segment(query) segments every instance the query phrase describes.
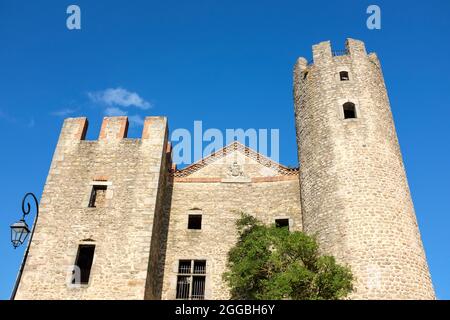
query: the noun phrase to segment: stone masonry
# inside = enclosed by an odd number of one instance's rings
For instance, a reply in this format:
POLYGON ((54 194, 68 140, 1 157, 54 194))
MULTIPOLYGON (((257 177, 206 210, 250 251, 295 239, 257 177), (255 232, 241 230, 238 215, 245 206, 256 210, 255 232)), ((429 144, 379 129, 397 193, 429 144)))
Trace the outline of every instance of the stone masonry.
MULTIPOLYGON (((86 118, 67 119, 63 126, 40 203, 40 215, 16 299, 144 299, 146 292, 146 283, 152 283, 154 275, 151 271, 156 262, 151 260, 151 243, 158 243, 158 237, 152 237, 153 225, 159 214, 155 214, 163 187, 161 172, 166 171, 165 154, 165 147, 167 143, 167 126, 166 119, 161 117, 148 117, 144 125, 144 134, 142 139, 125 139, 128 122, 126 117, 105 118, 98 141, 85 141, 84 137, 87 129, 87 122, 86 118), (95 244, 95 254, 89 283, 79 288, 71 288, 67 285, 71 275, 70 270, 76 258, 78 244, 95 244), (88 208, 89 199, 93 185, 107 185, 106 200, 103 207, 88 208)), ((154 260, 158 256, 153 254, 154 260)))
POLYGON ((434 299, 434 292, 411 198, 379 60, 375 54, 367 54, 363 42, 348 38, 345 51, 335 52, 328 41, 313 46, 313 63, 299 57, 294 69, 294 98, 299 162, 300 168, 286 168, 236 141, 194 164, 179 170, 172 163, 167 121, 165 117, 146 117, 141 139, 127 139, 128 121, 126 117, 105 117, 98 140, 85 141, 88 124, 86 117, 65 119, 40 202, 40 215, 22 278, 15 299, 176 299, 180 260, 206 260, 204 299, 229 299, 229 291, 221 276, 226 270, 227 253, 237 240, 235 224, 240 212, 248 212, 269 225, 280 219, 288 221, 290 230, 298 230, 316 236, 324 253, 332 254, 341 262, 350 266, 356 278, 353 299, 434 299), (71 282, 79 245, 95 245, 94 256, 88 282, 74 287, 71 282), (202 216, 201 229, 188 229, 188 215, 202 216), (342 106, 347 103, 354 105, 354 117, 348 118, 342 106), (99 188, 97 206, 91 206, 95 188, 99 188))
POLYGON ((294 73, 294 94, 298 149, 300 168, 300 188, 302 196, 303 228, 306 233, 316 235, 323 250, 336 256, 340 261, 349 263, 358 282, 353 298, 368 299, 434 299, 434 293, 411 198, 379 60, 375 54, 367 54, 363 42, 348 38, 345 52, 336 52, 331 50, 330 42, 323 42, 313 47, 313 64, 308 64, 305 58, 299 58, 294 73), (343 104, 352 102, 356 108, 356 118, 344 119, 343 104), (340 80, 340 71, 348 72, 348 81, 340 80))

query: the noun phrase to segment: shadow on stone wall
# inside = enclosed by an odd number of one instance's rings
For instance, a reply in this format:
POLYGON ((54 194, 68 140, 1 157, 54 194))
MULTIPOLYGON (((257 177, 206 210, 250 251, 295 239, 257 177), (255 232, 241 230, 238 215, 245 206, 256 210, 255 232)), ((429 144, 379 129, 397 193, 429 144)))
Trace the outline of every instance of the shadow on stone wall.
POLYGON ((158 195, 158 200, 155 213, 155 218, 152 233, 149 267, 146 286, 145 299, 150 300, 160 300, 162 295, 162 291, 164 275, 164 271, 167 247, 168 230, 169 226, 171 205, 173 189, 173 176, 169 173, 165 178, 165 182, 158 195))

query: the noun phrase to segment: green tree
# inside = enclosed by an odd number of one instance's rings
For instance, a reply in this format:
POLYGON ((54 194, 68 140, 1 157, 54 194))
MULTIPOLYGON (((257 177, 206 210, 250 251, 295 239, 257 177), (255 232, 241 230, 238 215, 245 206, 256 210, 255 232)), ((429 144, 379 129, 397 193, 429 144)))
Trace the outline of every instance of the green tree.
POLYGON ((238 242, 228 253, 228 271, 223 276, 231 289, 231 299, 245 299, 252 300, 267 299, 272 300, 279 299, 312 300, 326 299, 331 300, 345 298, 353 289, 352 283, 353 277, 349 267, 337 264, 333 256, 320 255, 318 251, 319 247, 315 239, 301 232, 291 232, 286 228, 280 228, 264 225, 252 216, 241 213, 241 218, 236 222, 239 236, 238 242))

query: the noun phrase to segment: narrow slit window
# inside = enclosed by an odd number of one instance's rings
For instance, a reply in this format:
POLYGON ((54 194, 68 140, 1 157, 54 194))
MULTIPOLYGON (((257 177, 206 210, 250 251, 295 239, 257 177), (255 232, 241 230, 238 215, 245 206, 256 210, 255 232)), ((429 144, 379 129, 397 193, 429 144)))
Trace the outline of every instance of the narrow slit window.
POLYGON ((288 228, 289 231, 289 219, 276 219, 275 222, 276 227, 279 228, 288 228))
POLYGON ((340 75, 340 80, 343 81, 349 81, 349 73, 346 71, 342 71, 338 74, 340 75))
POLYGON ((89 204, 90 209, 91 208, 102 207, 105 205, 106 195, 107 186, 105 185, 94 185, 92 188, 89 204))
POLYGON ((189 215, 188 220, 188 229, 199 230, 202 228, 202 215, 194 214, 196 215, 189 215))
POLYGON ((355 104, 351 102, 348 102, 343 105, 343 107, 344 119, 348 119, 357 118, 356 109, 356 108, 355 104))
POLYGON ((176 299, 193 300, 204 300, 205 296, 206 270, 206 260, 180 260, 179 263, 176 292, 176 299))
POLYGON ((308 76, 308 72, 307 71, 303 73, 303 80, 306 80, 308 76))
MULTIPOLYGON (((78 249, 77 257, 75 262, 75 266, 78 267, 79 275, 79 280, 80 284, 88 284, 90 276, 93 260, 95 248, 95 245, 80 245, 78 249)), ((73 284, 76 284, 77 278, 76 276, 72 281, 73 284)))

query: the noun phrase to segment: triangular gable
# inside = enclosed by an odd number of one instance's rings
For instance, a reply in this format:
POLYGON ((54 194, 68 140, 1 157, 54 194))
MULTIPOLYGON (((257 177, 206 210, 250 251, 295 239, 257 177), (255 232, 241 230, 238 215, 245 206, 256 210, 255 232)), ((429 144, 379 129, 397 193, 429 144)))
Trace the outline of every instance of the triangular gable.
POLYGON ((282 165, 257 152, 250 148, 244 145, 237 141, 234 142, 215 152, 187 167, 173 172, 172 173, 174 177, 186 177, 202 169, 208 165, 217 161, 235 152, 238 152, 251 159, 252 159, 261 165, 275 171, 279 175, 285 176, 290 175, 298 175, 298 168, 290 168, 282 165))

